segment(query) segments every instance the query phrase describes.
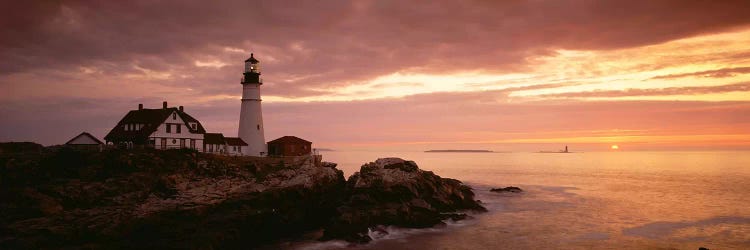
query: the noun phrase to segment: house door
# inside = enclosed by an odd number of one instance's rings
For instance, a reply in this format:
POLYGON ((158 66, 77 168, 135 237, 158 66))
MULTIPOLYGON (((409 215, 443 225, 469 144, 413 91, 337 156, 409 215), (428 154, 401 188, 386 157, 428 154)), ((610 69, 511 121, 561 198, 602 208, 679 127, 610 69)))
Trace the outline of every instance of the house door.
POLYGON ((167 139, 165 138, 161 138, 161 149, 164 149, 162 150, 166 149, 167 139))
POLYGON ((190 147, 191 149, 195 149, 196 148, 195 146, 195 142, 196 140, 195 139, 191 139, 190 142, 190 147))
POLYGON ((180 139, 180 148, 185 148, 185 139, 180 139))

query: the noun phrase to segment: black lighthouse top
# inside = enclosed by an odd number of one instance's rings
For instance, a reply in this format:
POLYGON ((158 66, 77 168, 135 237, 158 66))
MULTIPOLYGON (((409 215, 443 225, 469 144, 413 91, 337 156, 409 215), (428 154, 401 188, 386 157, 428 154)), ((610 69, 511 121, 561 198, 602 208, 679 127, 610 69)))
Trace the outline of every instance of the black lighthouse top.
POLYGON ((260 77, 260 63, 257 59, 256 60, 251 52, 251 57, 245 60, 245 69, 243 74, 243 78, 241 82, 243 84, 262 84, 262 80, 260 77))
POLYGON ((251 52, 251 57, 244 61, 247 62, 254 63, 256 64, 260 62, 258 60, 254 58, 254 54, 252 53, 251 52))

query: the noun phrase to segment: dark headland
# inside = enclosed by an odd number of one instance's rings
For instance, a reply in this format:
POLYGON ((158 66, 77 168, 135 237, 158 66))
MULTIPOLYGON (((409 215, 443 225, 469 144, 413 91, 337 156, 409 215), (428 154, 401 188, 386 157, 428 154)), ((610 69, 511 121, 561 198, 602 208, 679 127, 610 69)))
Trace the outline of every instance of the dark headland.
POLYGON ((35 143, 14 144, 0 143, 0 249, 48 249, 53 248, 82 249, 249 249, 321 231, 319 240, 341 239, 354 243, 370 242, 368 231, 380 225, 413 228, 431 227, 442 224, 444 220, 460 220, 468 217, 466 211, 487 211, 475 198, 471 188, 454 179, 442 178, 429 171, 419 169, 415 162, 394 158, 379 159, 365 164, 347 180, 334 163, 317 163, 309 157, 279 158, 263 157, 236 157, 208 154, 186 149, 162 150, 150 149, 87 151, 64 147, 43 147, 35 143))
POLYGON ((432 153, 492 153, 495 151, 487 150, 454 150, 451 149, 447 150, 428 150, 423 152, 432 153))

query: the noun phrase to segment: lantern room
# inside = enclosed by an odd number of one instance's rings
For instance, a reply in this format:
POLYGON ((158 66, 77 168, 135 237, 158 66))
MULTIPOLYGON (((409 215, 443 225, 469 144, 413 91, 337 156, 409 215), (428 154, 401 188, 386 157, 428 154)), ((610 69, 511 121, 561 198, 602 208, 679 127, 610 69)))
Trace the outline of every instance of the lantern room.
POLYGON ((262 84, 262 80, 260 77, 260 68, 259 59, 258 61, 251 52, 251 57, 245 60, 245 66, 241 83, 244 84, 262 84))
POLYGON ((251 52, 251 57, 246 60, 245 61, 245 72, 260 73, 260 65, 258 60, 254 58, 253 54, 251 52))

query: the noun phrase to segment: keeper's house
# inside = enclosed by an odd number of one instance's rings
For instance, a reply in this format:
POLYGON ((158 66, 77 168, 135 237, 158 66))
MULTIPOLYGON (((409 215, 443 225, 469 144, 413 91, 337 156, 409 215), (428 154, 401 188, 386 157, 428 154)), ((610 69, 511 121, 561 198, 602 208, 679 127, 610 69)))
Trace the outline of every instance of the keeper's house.
POLYGON ((138 109, 129 111, 104 138, 108 145, 115 145, 126 148, 143 147, 151 147, 159 149, 188 148, 203 151, 204 145, 203 146, 204 135, 206 131, 199 121, 184 112, 183 107, 168 107, 167 102, 163 102, 163 107, 159 109, 145 109, 142 104, 139 104, 138 109))

